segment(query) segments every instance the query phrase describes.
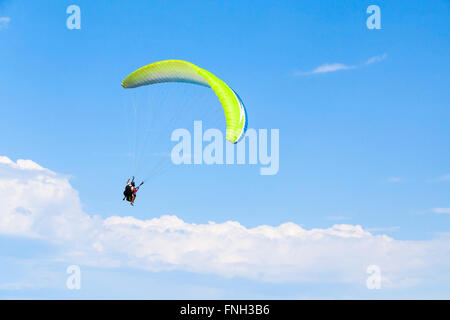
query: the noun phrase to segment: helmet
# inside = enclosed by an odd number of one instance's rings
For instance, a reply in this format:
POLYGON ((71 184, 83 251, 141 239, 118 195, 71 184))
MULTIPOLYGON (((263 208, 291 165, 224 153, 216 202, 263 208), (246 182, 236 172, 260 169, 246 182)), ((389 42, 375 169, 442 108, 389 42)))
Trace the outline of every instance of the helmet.
POLYGON ((131 184, 134 188, 135 186, 135 182, 133 181, 132 180, 131 184))

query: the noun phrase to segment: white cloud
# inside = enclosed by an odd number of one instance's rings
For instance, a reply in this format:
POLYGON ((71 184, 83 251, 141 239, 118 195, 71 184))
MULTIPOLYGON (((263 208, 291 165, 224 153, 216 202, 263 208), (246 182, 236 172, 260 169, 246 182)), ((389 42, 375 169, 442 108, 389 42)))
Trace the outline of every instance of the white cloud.
POLYGON ((40 238, 63 248, 54 259, 74 264, 107 267, 129 267, 152 271, 181 270, 199 273, 215 274, 227 277, 237 276, 273 282, 328 282, 365 283, 367 266, 373 264, 381 267, 385 287, 411 285, 430 274, 436 277, 448 277, 448 273, 440 273, 435 270, 450 270, 450 258, 448 254, 449 237, 442 237, 427 241, 399 241, 385 235, 374 235, 358 225, 337 224, 329 228, 305 229, 296 224, 289 222, 276 226, 261 225, 250 229, 233 220, 222 223, 209 222, 204 224, 187 223, 173 214, 146 220, 129 217, 112 216, 106 219, 89 215, 83 211, 77 191, 73 189, 67 179, 30 161, 12 161, 5 157, 0 157, 0 234, 40 238))
POLYGON ((450 214, 450 208, 433 208, 432 210, 434 213, 443 214, 450 214))
POLYGON ((450 174, 446 174, 442 176, 437 179, 437 181, 450 181, 450 174))
POLYGON ((297 76, 304 75, 317 74, 333 72, 344 70, 352 69, 356 67, 354 66, 349 66, 339 63, 333 63, 329 64, 327 63, 318 67, 311 71, 307 72, 296 72, 295 75, 297 76))
POLYGON ((400 177, 389 177, 386 181, 389 183, 398 183, 403 182, 403 179, 400 177))
POLYGON ((446 182, 450 181, 450 174, 445 174, 436 178, 432 178, 425 181, 428 183, 433 183, 446 182))
POLYGON ((0 30, 2 30, 2 29, 7 27, 9 24, 11 20, 9 17, 0 17, 0 30))
POLYGON ((372 57, 366 61, 366 65, 367 65, 380 62, 386 59, 387 58, 387 54, 385 52, 384 54, 377 56, 372 57))
MULTIPOLYGON (((301 76, 306 75, 319 74, 333 72, 358 68, 364 65, 347 65, 340 63, 326 63, 317 67, 311 71, 303 72, 305 71, 298 71, 294 73, 294 76, 301 76)), ((381 62, 387 58, 387 54, 385 52, 384 54, 377 56, 372 57, 368 59, 365 63, 365 65, 369 65, 375 63, 381 62)))

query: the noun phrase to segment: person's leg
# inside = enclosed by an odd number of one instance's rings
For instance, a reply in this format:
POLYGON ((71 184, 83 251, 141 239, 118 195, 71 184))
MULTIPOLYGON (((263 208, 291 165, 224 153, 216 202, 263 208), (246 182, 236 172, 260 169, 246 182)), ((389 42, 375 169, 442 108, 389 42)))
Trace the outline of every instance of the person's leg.
POLYGON ((134 205, 134 201, 136 196, 133 194, 131 198, 131 205, 134 205))

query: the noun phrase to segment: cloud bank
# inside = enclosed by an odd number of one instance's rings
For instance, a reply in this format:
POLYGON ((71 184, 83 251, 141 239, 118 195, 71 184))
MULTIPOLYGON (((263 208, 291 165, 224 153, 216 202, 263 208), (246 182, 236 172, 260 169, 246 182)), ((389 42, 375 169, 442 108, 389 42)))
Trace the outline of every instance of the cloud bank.
POLYGON ((77 191, 72 188, 67 178, 42 167, 31 160, 19 160, 15 163, 6 157, 0 157, 0 234, 40 239, 62 248, 53 259, 73 264, 106 267, 126 267, 154 271, 178 270, 229 277, 235 276, 271 282, 324 282, 365 284, 367 266, 375 264, 381 267, 384 287, 411 286, 431 278, 449 279, 450 261, 450 239, 444 236, 426 241, 399 241, 385 235, 374 235, 358 225, 337 224, 328 228, 305 229, 296 224, 289 222, 276 226, 261 225, 254 228, 248 228, 235 221, 220 223, 210 222, 203 224, 188 223, 173 215, 165 215, 157 218, 142 220, 132 217, 111 216, 105 219, 83 211, 77 191))

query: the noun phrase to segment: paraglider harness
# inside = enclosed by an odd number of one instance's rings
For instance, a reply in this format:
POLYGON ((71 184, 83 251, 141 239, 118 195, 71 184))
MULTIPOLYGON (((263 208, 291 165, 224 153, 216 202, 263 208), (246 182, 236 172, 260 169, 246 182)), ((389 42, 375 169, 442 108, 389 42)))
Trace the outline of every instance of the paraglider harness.
MULTIPOLYGON (((132 181, 128 184, 127 184, 123 193, 124 197, 123 200, 127 200, 127 201, 131 202, 132 197, 133 193, 132 188, 132 184, 134 181, 134 177, 133 175, 132 181)), ((142 182, 138 185, 140 186, 135 187, 135 192, 137 192, 140 187, 141 186, 145 183, 143 182, 142 182)))

